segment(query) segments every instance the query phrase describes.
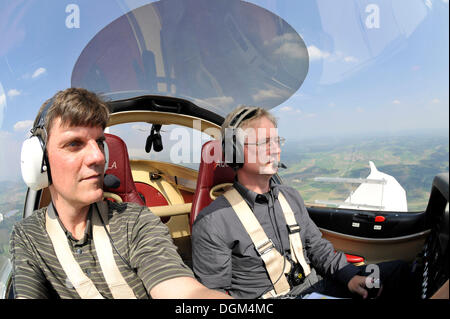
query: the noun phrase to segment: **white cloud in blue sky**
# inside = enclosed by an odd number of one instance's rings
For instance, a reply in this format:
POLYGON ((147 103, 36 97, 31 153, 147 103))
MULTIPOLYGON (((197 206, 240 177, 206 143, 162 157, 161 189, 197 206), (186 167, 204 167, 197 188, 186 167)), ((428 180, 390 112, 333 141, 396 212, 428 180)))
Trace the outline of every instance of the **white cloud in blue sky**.
POLYGON ((28 131, 32 128, 33 122, 32 120, 23 120, 25 121, 20 121, 15 124, 14 124, 13 128, 15 132, 21 132, 28 131))
POLYGON ((309 56, 311 62, 320 60, 328 58, 331 54, 328 52, 320 50, 320 49, 313 45, 307 47, 309 56))
POLYGON ((17 96, 21 95, 21 91, 20 91, 16 89, 10 89, 9 91, 8 89, 7 95, 9 98, 13 98, 17 96))
POLYGON ((39 77, 47 72, 46 68, 40 67, 34 71, 31 77, 34 79, 39 77))

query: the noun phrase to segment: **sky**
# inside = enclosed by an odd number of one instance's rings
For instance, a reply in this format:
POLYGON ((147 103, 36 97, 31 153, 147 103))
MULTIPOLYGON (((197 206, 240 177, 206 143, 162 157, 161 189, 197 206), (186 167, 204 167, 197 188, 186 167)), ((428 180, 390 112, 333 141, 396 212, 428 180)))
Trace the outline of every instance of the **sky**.
MULTIPOLYGON (((272 110, 279 120, 280 134, 292 140, 311 137, 362 134, 396 134, 415 131, 440 132, 448 136, 449 120, 449 45, 448 41, 449 19, 448 0, 367 0, 347 1, 324 0, 310 1, 286 0, 257 0, 249 1, 279 15, 297 31, 307 46, 310 61, 308 74, 302 86, 286 101, 272 110)), ((20 180, 20 149, 40 105, 57 91, 69 87, 72 69, 83 48, 103 27, 130 10, 153 1, 127 0, 58 0, 1 0, 0 6, 0 180, 20 180)), ((289 54, 291 48, 287 45, 278 48, 289 54)))

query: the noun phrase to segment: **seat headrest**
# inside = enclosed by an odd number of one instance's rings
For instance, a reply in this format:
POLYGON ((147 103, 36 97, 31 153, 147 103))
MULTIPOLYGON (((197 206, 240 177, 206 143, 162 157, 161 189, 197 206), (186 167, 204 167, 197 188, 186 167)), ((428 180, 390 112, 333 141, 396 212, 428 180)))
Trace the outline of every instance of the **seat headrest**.
POLYGON ((222 146, 220 141, 215 140, 207 142, 202 146, 201 159, 198 176, 196 190, 193 200, 190 219, 190 223, 191 227, 199 212, 205 207, 209 205, 212 201, 209 194, 212 187, 219 184, 226 183, 233 183, 235 176, 235 172, 231 167, 224 165, 222 154, 222 146))

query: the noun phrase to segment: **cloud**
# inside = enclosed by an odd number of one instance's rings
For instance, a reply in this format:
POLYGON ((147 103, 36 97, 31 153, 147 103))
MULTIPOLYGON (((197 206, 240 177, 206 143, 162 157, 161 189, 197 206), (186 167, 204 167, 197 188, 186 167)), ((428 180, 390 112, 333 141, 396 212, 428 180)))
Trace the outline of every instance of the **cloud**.
POLYGON ((397 99, 396 99, 391 102, 394 104, 401 104, 401 102, 397 99))
POLYGON ((287 115, 285 116, 290 116, 295 115, 293 116, 300 115, 303 113, 300 109, 293 108, 295 107, 287 106, 283 106, 285 107, 281 107, 278 111, 281 113, 285 113, 287 115))
POLYGON ((280 111, 286 112, 294 110, 293 109, 293 108, 289 106, 285 106, 281 108, 280 107, 280 111))
POLYGON ((10 89, 7 93, 8 97, 12 98, 17 96, 21 95, 21 91, 20 91, 16 89, 10 89))
POLYGON ((355 111, 358 113, 360 113, 364 112, 364 109, 361 107, 356 107, 355 111))
POLYGON ((266 100, 275 99, 281 99, 286 98, 290 96, 290 92, 286 90, 274 88, 271 89, 263 90, 258 90, 258 92, 252 95, 253 100, 258 103, 266 100))
POLYGON ((234 99, 233 97, 227 96, 223 96, 221 97, 215 97, 200 99, 194 98, 193 100, 195 104, 201 107, 206 108, 212 109, 213 112, 218 112, 222 111, 224 107, 233 108, 237 106, 237 104, 234 99))
POLYGON ((227 106, 231 106, 236 103, 235 102, 234 98, 230 96, 223 96, 219 97, 215 97, 209 98, 204 99, 204 102, 208 104, 215 105, 220 107, 227 106))
POLYGON ((273 39, 267 40, 264 41, 264 45, 274 45, 278 46, 283 43, 288 42, 298 41, 299 37, 296 33, 285 33, 285 34, 274 37, 273 39))
POLYGON ((441 102, 438 98, 434 98, 431 102, 435 104, 437 104, 441 102))
POLYGON ((286 33, 282 35, 277 36, 272 39, 264 41, 264 45, 268 47, 273 50, 274 54, 282 55, 283 57, 297 59, 303 59, 308 57, 308 52, 304 49, 306 49, 303 42, 297 33, 286 33))
POLYGON ((298 43, 294 42, 288 42, 283 44, 282 45, 282 46, 275 51, 275 54, 278 54, 286 56, 292 58, 300 59, 302 58, 306 58, 306 53, 304 49, 304 46, 302 46, 298 43))
POLYGON ((307 47, 310 60, 310 61, 314 61, 328 58, 331 56, 329 52, 323 51, 322 51, 318 48, 316 46, 312 45, 307 47))
POLYGON ((33 121, 31 120, 27 120, 23 121, 20 121, 14 124, 14 128, 13 126, 15 132, 21 132, 26 131, 30 129, 31 129, 32 125, 33 125, 33 121))
POLYGON ((148 124, 135 124, 131 126, 132 129, 136 131, 145 132, 151 133, 150 132, 151 126, 148 124))
POLYGON ((330 62, 335 62, 339 61, 347 63, 354 63, 359 62, 357 58, 353 56, 346 56, 343 52, 339 51, 334 52, 336 53, 331 53, 320 49, 313 45, 307 47, 309 53, 310 61, 326 60, 330 62))
POLYGON ((36 78, 46 73, 47 70, 45 68, 42 67, 38 68, 38 69, 34 71, 33 75, 30 77, 35 78, 36 78))

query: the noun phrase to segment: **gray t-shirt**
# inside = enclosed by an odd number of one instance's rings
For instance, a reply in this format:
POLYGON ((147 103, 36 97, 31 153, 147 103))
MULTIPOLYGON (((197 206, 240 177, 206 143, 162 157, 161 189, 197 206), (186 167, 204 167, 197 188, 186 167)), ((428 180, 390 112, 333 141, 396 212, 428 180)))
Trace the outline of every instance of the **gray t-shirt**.
MULTIPOLYGON (((113 203, 108 201, 110 234, 120 255, 128 262, 132 269, 127 266, 113 248, 113 252, 116 263, 123 277, 133 291, 137 298, 150 298, 149 291, 156 285, 166 280, 182 276, 193 277, 193 273, 183 262, 177 252, 177 248, 173 243, 166 225, 146 207, 130 203, 113 203)), ((56 256, 45 226, 45 217, 46 207, 34 212, 31 216, 17 223, 12 232, 10 245, 13 258, 13 273, 15 294, 19 298, 53 298, 76 299, 80 297, 69 281, 56 256)), ((113 298, 104 277, 97 256, 92 237, 91 212, 88 217, 85 233, 83 239, 77 240, 62 226, 75 259, 85 273, 93 282, 104 298, 113 298)))
MULTIPOLYGON (((264 264, 258 254, 250 237, 229 203, 224 196, 221 196, 200 212, 194 223, 192 233, 193 265, 194 272, 199 281, 209 288, 228 292, 235 298, 257 298, 273 288, 264 264)), ((348 264, 344 253, 335 251, 331 243, 323 238, 320 231, 309 216, 303 201, 298 191, 290 187, 271 183, 270 191, 265 194, 258 194, 245 188, 241 183, 235 181, 234 186, 243 197, 252 210, 267 235, 273 242, 276 249, 290 257, 290 249, 287 226, 277 195, 282 192, 292 209, 297 222, 301 228, 300 233, 305 258, 308 263, 324 276, 345 284, 360 270, 355 266, 348 264)))

